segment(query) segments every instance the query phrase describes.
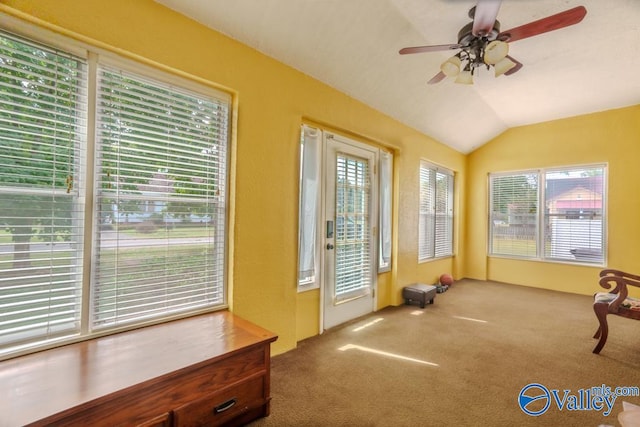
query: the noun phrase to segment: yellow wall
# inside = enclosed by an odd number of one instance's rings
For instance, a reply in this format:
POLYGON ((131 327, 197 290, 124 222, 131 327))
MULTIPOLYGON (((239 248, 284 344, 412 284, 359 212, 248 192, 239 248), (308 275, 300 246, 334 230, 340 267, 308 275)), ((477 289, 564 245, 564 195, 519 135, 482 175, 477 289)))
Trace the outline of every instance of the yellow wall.
MULTIPOLYGON (((299 129, 303 119, 310 119, 387 146, 394 150, 396 170, 394 213, 403 213, 395 218, 395 248, 392 272, 379 276, 378 306, 399 304, 401 286, 414 282, 431 282, 442 272, 452 272, 458 277, 465 276, 463 255, 432 263, 417 264, 418 161, 422 158, 455 170, 460 183, 465 181, 466 157, 343 94, 303 74, 149 0, 0 0, 0 10, 76 38, 163 67, 168 67, 229 89, 234 94, 237 110, 233 182, 230 254, 231 264, 232 310, 237 314, 277 333, 279 338, 272 348, 275 354, 294 348, 299 340, 318 333, 319 296, 317 291, 298 294, 296 287, 297 249, 298 151, 299 129)), ((464 236, 464 191, 457 194, 456 236, 464 236)))
POLYGON ((488 191, 488 174, 492 172, 522 170, 542 167, 602 163, 608 163, 608 231, 607 267, 638 273, 640 256, 640 194, 637 190, 637 185, 640 181, 640 169, 637 164, 640 154, 640 106, 625 108, 511 129, 470 155, 466 185, 468 197, 467 234, 463 240, 466 257, 466 273, 468 277, 494 280, 584 294, 592 294, 599 289, 597 282, 599 268, 574 265, 487 257, 488 191))

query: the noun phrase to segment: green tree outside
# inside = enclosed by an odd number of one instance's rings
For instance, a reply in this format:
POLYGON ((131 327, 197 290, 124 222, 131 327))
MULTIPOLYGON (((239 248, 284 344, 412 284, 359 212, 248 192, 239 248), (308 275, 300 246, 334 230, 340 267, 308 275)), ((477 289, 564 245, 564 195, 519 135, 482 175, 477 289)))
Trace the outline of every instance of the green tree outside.
POLYGON ((0 36, 0 186, 15 188, 0 199, 0 226, 11 234, 14 245, 14 269, 30 267, 30 245, 34 236, 44 242, 69 240, 71 229, 73 197, 76 181, 76 156, 81 117, 77 116, 79 76, 82 72, 83 64, 72 58, 67 58, 24 42, 0 36))

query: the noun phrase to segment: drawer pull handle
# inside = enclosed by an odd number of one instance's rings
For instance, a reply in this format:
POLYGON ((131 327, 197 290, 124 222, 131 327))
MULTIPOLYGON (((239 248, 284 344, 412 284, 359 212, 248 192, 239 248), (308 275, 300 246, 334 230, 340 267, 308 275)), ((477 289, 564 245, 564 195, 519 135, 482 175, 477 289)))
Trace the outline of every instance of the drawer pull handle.
POLYGON ((233 398, 219 405, 214 408, 214 413, 216 414, 221 413, 230 409, 237 403, 237 398, 233 398))

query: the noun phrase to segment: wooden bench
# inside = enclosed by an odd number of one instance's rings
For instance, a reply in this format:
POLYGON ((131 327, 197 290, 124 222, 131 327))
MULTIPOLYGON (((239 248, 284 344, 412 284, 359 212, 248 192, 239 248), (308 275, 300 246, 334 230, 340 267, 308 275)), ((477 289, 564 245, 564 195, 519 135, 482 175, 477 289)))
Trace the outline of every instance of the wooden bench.
POLYGON ((600 339, 592 352, 598 355, 607 341, 608 331, 607 315, 615 315, 636 320, 640 320, 640 299, 628 297, 628 286, 640 287, 640 276, 627 273, 622 271, 610 269, 605 269, 600 272, 600 278, 599 283, 603 288, 608 289, 614 288, 608 292, 599 292, 594 295, 593 309, 599 322, 599 326, 593 338, 600 339))
POLYGON ((276 335, 226 311, 220 311, 97 338, 0 362, 0 426, 90 426, 94 427, 135 426, 156 427, 208 425, 244 425, 259 417, 268 416, 270 409, 270 343, 277 339, 276 335))

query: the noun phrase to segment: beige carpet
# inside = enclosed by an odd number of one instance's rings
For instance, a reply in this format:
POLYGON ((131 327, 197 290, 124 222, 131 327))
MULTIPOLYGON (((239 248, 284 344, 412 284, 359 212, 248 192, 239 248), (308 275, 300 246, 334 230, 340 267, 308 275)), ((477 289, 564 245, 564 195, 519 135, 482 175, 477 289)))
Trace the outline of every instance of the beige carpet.
MULTIPOLYGON (((616 425, 623 399, 640 405, 640 397, 617 397, 610 416, 604 416, 604 410, 584 409, 579 400, 581 391, 595 387, 640 386, 640 322, 611 316, 609 340, 599 356, 591 353, 596 341, 591 337, 597 328, 589 297, 498 283, 464 280, 456 283, 447 293, 438 294, 434 304, 421 309, 417 306, 391 307, 332 329, 324 334, 301 342, 296 349, 272 358, 271 415, 253 423, 252 427, 269 426, 596 426, 601 424, 616 425), (547 399, 550 407, 538 417, 525 414, 518 404, 520 391, 530 383, 540 383, 566 403, 560 410, 552 397, 526 406, 531 411, 541 411, 547 399)), ((540 394, 540 390, 533 388, 524 393, 529 396, 540 394)))

